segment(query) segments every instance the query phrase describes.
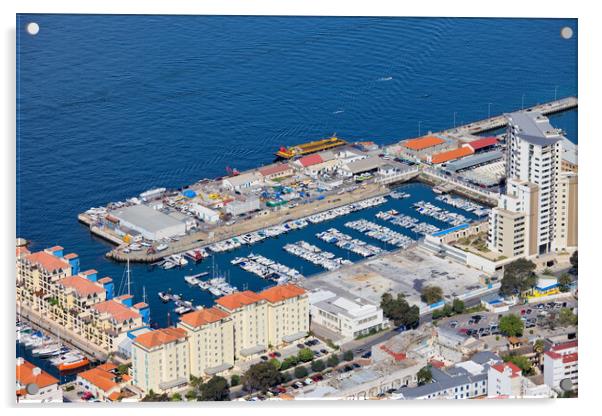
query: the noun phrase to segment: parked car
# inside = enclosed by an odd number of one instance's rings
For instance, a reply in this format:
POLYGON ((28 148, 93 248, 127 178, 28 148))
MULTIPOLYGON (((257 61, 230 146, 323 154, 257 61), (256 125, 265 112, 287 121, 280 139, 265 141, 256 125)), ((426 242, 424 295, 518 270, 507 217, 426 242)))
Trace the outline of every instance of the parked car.
POLYGON ((275 356, 276 357, 281 357, 281 353, 277 351, 273 353, 275 356))
POLYGON ((361 359, 362 358, 366 359, 371 357, 372 353, 371 351, 367 351, 361 355, 361 359))
POLYGON ((261 360, 266 361, 268 360, 268 356, 267 356, 264 355, 260 357, 261 360))
POLYGON ((352 364, 353 368, 357 368, 356 369, 361 367, 360 364, 359 364, 355 362, 352 364))
POLYGON ((458 321, 456 320, 450 322, 450 327, 452 328, 456 328, 458 324, 458 321))
POLYGON ((296 348, 302 349, 306 347, 304 344, 300 343, 296 345, 298 347, 296 348))
POLYGON ((325 349, 320 349, 320 352, 323 354, 328 354, 328 351, 325 349))

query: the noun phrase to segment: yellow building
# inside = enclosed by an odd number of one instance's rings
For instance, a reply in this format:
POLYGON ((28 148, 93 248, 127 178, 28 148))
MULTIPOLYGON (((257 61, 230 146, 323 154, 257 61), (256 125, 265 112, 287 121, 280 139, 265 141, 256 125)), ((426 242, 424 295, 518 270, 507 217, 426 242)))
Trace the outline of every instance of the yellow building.
POLYGON ((112 299, 114 286, 111 278, 105 277, 98 279, 98 272, 94 270, 80 271, 78 258, 76 254, 63 255, 63 248, 58 246, 33 253, 23 247, 17 248, 16 273, 16 298, 18 310, 34 319, 44 320, 60 329, 62 336, 90 345, 90 350, 107 354, 117 349, 118 344, 126 337, 128 331, 145 326, 139 308, 132 307, 132 299, 130 295, 112 299))
POLYGON ((307 336, 309 329, 309 301, 308 296, 305 290, 295 285, 289 284, 285 285, 275 286, 261 292, 259 296, 267 302, 268 328, 268 344, 274 346, 279 346, 285 343, 290 343, 294 341, 307 336))
POLYGON ((266 351, 268 346, 268 319, 267 302, 254 292, 248 290, 224 296, 216 300, 216 307, 229 314, 232 318, 234 326, 234 353, 235 359, 246 358, 262 352, 266 351))
POLYGON ((190 373, 196 377, 211 376, 220 373, 234 366, 234 323, 229 314, 217 308, 213 307, 188 313, 182 316, 178 326, 188 332, 188 339, 190 355, 190 373))
POLYGON ((151 390, 156 393, 167 392, 186 385, 190 377, 190 363, 188 338, 186 330, 179 328, 166 328, 148 332, 136 337, 132 345, 132 371, 133 383, 147 392, 151 390))

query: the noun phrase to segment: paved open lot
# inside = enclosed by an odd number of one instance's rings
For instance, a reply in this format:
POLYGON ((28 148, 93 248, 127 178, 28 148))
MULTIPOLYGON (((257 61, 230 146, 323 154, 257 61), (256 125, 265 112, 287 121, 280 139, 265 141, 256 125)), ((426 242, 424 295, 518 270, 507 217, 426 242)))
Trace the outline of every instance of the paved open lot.
POLYGON ((483 287, 483 279, 486 275, 482 272, 445 259, 438 258, 416 246, 411 248, 372 259, 338 270, 321 274, 305 279, 301 284, 308 289, 324 289, 352 299, 359 296, 372 302, 378 304, 383 293, 388 292, 405 294, 409 302, 416 304, 420 303, 420 290, 427 285, 435 285, 441 287, 447 300, 451 300, 455 297, 475 289, 483 287))

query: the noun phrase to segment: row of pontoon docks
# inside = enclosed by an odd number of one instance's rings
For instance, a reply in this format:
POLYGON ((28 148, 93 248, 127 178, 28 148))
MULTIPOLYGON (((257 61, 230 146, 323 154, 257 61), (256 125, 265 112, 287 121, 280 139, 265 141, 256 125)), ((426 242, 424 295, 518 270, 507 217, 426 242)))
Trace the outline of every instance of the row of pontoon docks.
POLYGON ((471 212, 478 216, 484 216, 489 214, 490 209, 486 208, 481 205, 466 199, 458 197, 454 197, 448 194, 436 196, 437 200, 444 202, 448 204, 457 208, 462 209, 468 212, 471 212))
POLYGON ((359 239, 355 239, 351 236, 343 233, 334 227, 327 230, 316 234, 318 238, 328 243, 333 244, 340 248, 354 253, 363 257, 370 257, 384 252, 381 248, 367 243, 359 239))
POLYGON ((253 232, 245 234, 212 244, 207 247, 211 252, 218 253, 233 250, 245 245, 250 245, 268 238, 280 235, 296 229, 300 229, 306 227, 309 223, 316 224, 354 212, 373 207, 388 202, 384 196, 379 196, 344 206, 335 208, 297 220, 292 220, 280 225, 273 226, 253 232))
POLYGON ((352 264, 351 260, 347 260, 340 257, 336 257, 333 253, 320 249, 320 248, 305 241, 299 241, 299 242, 287 244, 283 247, 284 250, 293 255, 301 258, 315 265, 320 266, 328 270, 335 270, 346 264, 352 264))
POLYGON ((401 213, 393 209, 385 212, 381 211, 374 215, 379 219, 391 222, 391 223, 410 230, 418 234, 431 234, 440 231, 440 228, 425 222, 421 222, 417 219, 401 213))
POLYGON ((352 229, 360 232, 370 237, 399 248, 406 248, 412 244, 414 240, 402 234, 392 230, 389 228, 361 218, 360 220, 352 221, 345 223, 345 226, 352 229))
POLYGON ((231 261, 232 264, 237 265, 242 269, 258 276, 264 279, 275 281, 279 284, 283 284, 292 280, 297 280, 302 277, 301 273, 297 270, 284 265, 261 255, 252 253, 245 257, 237 257, 231 261))
POLYGON ((89 360, 79 351, 63 345, 60 339, 55 339, 44 334, 43 332, 35 330, 24 322, 17 322, 16 329, 16 339, 22 345, 31 350, 33 356, 48 360, 61 371, 68 371, 83 368, 89 364, 89 360))
POLYGON ((471 221, 466 217, 461 214, 448 211, 433 204, 429 202, 424 201, 420 201, 413 204, 414 208, 418 213, 435 218, 436 219, 443 222, 449 223, 454 226, 457 226, 471 221))
POLYGON ((208 272, 205 272, 194 275, 185 276, 184 279, 189 285, 196 286, 203 290, 208 291, 215 296, 221 296, 233 293, 239 290, 237 287, 230 284, 225 277, 217 276, 210 279, 206 281, 201 280, 201 278, 208 275, 208 272))

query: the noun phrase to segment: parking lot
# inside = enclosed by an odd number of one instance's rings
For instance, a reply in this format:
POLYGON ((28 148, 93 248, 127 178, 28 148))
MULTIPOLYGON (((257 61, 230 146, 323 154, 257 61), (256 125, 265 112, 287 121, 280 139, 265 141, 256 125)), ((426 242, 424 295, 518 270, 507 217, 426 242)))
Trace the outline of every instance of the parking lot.
POLYGON ((535 329, 539 326, 543 326, 551 313, 558 312, 561 308, 566 307, 572 309, 576 306, 576 301, 573 299, 554 302, 524 305, 518 305, 511 307, 509 311, 501 313, 481 312, 470 314, 466 314, 442 319, 437 326, 451 328, 457 332, 463 334, 477 338, 500 334, 499 327, 499 320, 503 315, 514 314, 519 315, 523 321, 526 329, 535 329))

